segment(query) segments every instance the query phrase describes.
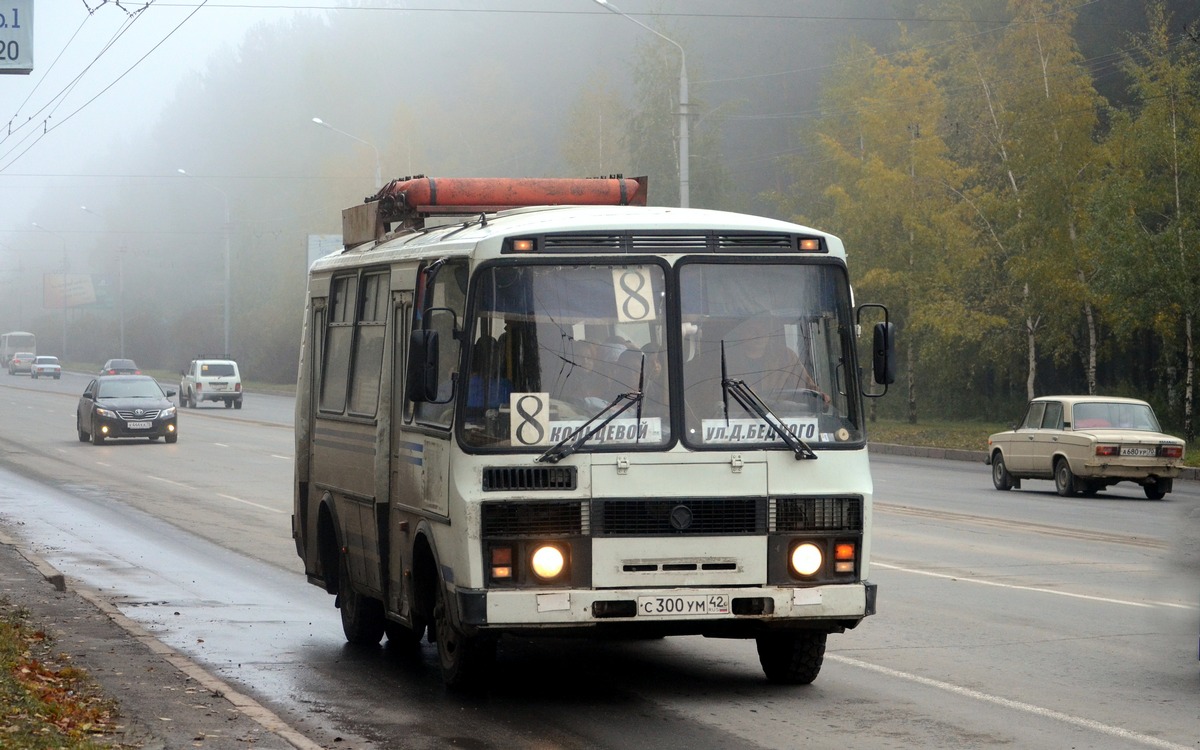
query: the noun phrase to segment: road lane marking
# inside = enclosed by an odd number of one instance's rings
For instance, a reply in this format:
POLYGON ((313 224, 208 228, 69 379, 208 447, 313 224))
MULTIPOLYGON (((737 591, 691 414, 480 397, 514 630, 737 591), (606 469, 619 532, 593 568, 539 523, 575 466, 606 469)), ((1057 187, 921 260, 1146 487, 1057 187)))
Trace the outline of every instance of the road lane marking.
POLYGON ((269 454, 271 457, 284 460, 292 460, 292 456, 288 456, 276 454, 269 454))
POLYGON ((228 444, 216 443, 213 444, 219 447, 230 447, 228 444))
POLYGON ((1022 590, 1093 601, 1145 608, 1163 607, 1190 610, 1196 608, 1191 605, 1167 602, 1140 602, 1082 594, 1038 587, 1004 583, 962 576, 908 568, 879 562, 873 560, 870 564, 886 569, 944 579, 1017 590, 1022 590))
POLYGON ((184 483, 169 479, 153 475, 147 475, 151 478, 163 482, 190 489, 194 489, 191 486, 184 483))
POLYGON ((852 666, 961 696, 1069 724, 1074 726, 1150 746, 1170 750, 1194 750, 1193 746, 1176 744, 1159 738, 1142 734, 1107 724, 1034 705, 989 694, 952 684, 834 654, 827 654, 825 658, 852 666))
POLYGON ((218 493, 218 496, 234 501, 269 511, 275 513, 284 513, 287 511, 280 510, 246 500, 233 496, 221 493, 218 493))

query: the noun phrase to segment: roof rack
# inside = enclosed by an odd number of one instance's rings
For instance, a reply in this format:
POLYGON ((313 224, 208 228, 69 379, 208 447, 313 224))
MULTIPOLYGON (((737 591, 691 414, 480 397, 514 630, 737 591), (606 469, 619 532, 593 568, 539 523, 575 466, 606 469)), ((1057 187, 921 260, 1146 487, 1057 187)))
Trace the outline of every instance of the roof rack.
POLYGON ((393 180, 363 203, 343 211, 343 244, 347 248, 370 241, 380 241, 393 229, 412 231, 424 228, 426 219, 432 216, 473 215, 521 207, 559 205, 646 205, 647 177, 625 178, 620 175, 592 178, 434 178, 418 175, 393 180))

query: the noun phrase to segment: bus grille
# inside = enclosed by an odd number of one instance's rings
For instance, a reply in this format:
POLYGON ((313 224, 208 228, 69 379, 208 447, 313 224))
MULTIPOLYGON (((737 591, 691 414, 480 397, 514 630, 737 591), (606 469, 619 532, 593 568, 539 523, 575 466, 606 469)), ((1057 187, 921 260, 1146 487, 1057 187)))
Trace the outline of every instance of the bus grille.
POLYGON ((861 497, 788 497, 771 500, 774 507, 774 530, 780 532, 807 531, 861 531, 863 527, 863 502, 861 497))
POLYGON ((574 490, 577 486, 577 474, 576 467, 485 467, 482 476, 482 490, 487 491, 529 491, 552 490, 574 490))
POLYGON ((558 536, 579 536, 585 534, 587 522, 584 504, 576 501, 527 502, 507 501, 503 502, 490 502, 482 504, 481 533, 484 538, 508 538, 558 536))
POLYGON ((594 501, 592 514, 595 536, 680 536, 765 534, 767 530, 767 506, 765 498, 680 498, 676 499, 619 499, 594 501))

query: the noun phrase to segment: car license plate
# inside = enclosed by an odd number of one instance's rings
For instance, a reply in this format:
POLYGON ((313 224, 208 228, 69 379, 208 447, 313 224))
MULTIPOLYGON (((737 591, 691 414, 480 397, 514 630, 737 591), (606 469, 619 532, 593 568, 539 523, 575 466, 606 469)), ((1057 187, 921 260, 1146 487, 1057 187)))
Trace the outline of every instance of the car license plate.
POLYGON ((651 616, 702 616, 725 615, 730 614, 730 598, 726 595, 707 595, 644 596, 638 597, 638 611, 640 615, 651 616))
POLYGON ((152 423, 148 421, 130 421, 125 424, 128 429, 148 429, 152 427, 152 423))
POLYGON ((1154 457, 1157 452, 1154 447, 1132 446, 1122 446, 1120 453, 1121 456, 1139 457, 1154 457))
POLYGON ((223 383, 212 383, 211 386, 213 390, 224 390, 227 388, 227 384, 223 383))

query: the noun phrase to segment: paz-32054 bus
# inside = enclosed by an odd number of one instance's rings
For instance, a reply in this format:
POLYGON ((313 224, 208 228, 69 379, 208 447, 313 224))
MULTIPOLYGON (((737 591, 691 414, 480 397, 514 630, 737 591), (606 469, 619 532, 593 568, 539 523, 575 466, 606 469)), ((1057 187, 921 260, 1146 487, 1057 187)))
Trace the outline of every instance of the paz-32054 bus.
POLYGON ((657 637, 683 634, 756 639, 762 669, 771 682, 810 683, 821 670, 827 635, 853 627, 875 611, 876 586, 868 581, 872 491, 864 429, 863 390, 884 391, 893 378, 893 325, 876 305, 871 354, 874 386, 861 382, 857 347, 862 309, 854 309, 843 246, 834 236, 799 225, 729 212, 645 207, 645 179, 419 179, 396 181, 343 214, 344 248, 311 266, 298 380, 294 536, 310 582, 335 595, 345 635, 352 643, 435 641, 444 680, 453 687, 482 679, 504 635, 657 637))

